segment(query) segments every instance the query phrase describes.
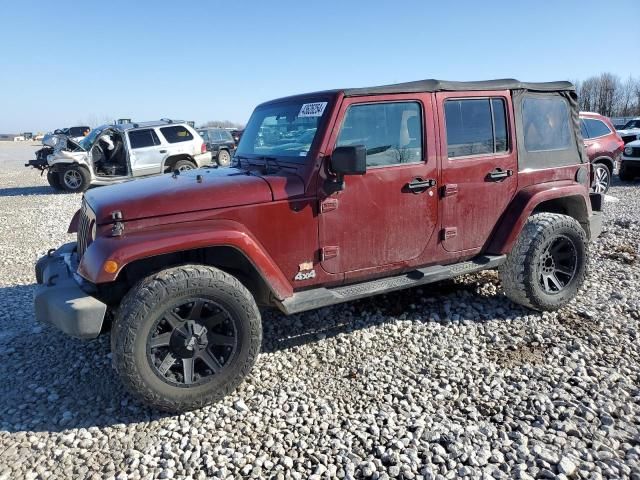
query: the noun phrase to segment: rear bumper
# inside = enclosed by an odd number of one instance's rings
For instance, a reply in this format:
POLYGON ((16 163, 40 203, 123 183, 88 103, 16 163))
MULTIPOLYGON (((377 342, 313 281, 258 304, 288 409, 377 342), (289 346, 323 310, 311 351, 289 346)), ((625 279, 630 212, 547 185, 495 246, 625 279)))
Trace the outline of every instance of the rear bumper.
POLYGON ((212 163, 212 156, 211 152, 207 152, 199 154, 198 154, 194 156, 194 159, 199 167, 201 167, 209 165, 212 163))
POLYGON ((34 296, 34 303, 36 320, 41 323, 53 325, 66 334, 77 338, 86 339, 95 338, 100 334, 106 312, 106 305, 83 290, 80 285, 81 280, 74 275, 73 262, 75 258, 75 242, 66 244, 38 261, 35 268, 38 284, 34 296))

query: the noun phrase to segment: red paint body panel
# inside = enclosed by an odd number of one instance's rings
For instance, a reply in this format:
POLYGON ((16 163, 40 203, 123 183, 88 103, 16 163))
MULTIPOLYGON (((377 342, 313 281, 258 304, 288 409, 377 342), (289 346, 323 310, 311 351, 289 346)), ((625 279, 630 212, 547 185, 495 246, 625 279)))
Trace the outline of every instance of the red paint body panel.
POLYGON ((449 92, 436 94, 442 137, 440 144, 440 155, 442 159, 442 189, 451 184, 456 185, 457 193, 442 198, 441 205, 443 228, 456 230, 456 234, 448 239, 443 239, 442 245, 444 249, 451 252, 470 251, 479 251, 513 197, 517 188, 517 174, 498 182, 487 181, 487 175, 496 168, 517 172, 516 138, 511 103, 510 91, 494 91, 480 92, 449 92), (495 98, 504 100, 507 115, 509 138, 509 151, 482 155, 477 155, 448 159, 446 132, 444 126, 444 101, 457 98, 495 98))
POLYGON ((247 231, 245 226, 237 222, 220 220, 207 222, 192 222, 158 226, 129 233, 121 237, 100 237, 95 240, 82 258, 78 271, 80 275, 97 283, 114 281, 123 266, 136 260, 172 252, 188 250, 212 246, 230 246, 238 249, 250 260, 272 288, 276 296, 280 299, 286 298, 292 294, 291 286, 273 259, 269 256, 265 247, 247 231), (107 273, 101 268, 106 260, 113 260, 121 267, 113 274, 107 273))
MULTIPOLYGON (((577 197, 583 200, 586 210, 590 214, 591 210, 588 192, 585 186, 572 180, 562 180, 554 182, 533 183, 519 191, 504 214, 494 234, 490 238, 485 252, 495 254, 509 253, 517 239, 527 219, 538 205, 543 202, 559 198, 577 197)), ((542 176, 545 170, 532 172, 532 176, 542 176)))
POLYGON ((97 224, 111 223, 111 212, 118 210, 122 212, 124 222, 147 217, 154 217, 242 205, 256 204, 272 201, 273 197, 268 182, 259 176, 247 175, 235 169, 200 169, 186 172, 174 177, 169 174, 110 186, 106 188, 93 189, 85 193, 86 200, 95 212, 97 224), (196 180, 197 174, 202 176, 201 183, 196 180))

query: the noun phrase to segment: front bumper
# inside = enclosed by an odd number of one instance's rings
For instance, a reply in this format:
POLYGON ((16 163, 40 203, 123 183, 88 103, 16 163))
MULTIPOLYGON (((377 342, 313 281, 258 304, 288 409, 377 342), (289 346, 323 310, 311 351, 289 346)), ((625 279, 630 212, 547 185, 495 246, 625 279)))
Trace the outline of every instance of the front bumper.
POLYGON ((620 162, 628 162, 639 163, 640 161, 640 157, 633 157, 622 155, 620 158, 620 162))
POLYGON ((34 303, 36 319, 40 323, 53 325, 66 334, 77 338, 88 339, 97 337, 101 331, 107 307, 104 303, 87 293, 81 287, 81 279, 74 274, 73 264, 76 246, 75 242, 66 244, 38 261, 35 268, 38 284, 34 296, 34 303))

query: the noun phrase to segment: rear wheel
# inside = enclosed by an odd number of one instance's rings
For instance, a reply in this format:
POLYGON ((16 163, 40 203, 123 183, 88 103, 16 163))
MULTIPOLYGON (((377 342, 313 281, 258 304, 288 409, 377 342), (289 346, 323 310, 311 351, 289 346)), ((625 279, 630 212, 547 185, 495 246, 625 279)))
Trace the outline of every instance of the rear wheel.
POLYGON ((235 388, 249 372, 259 352, 261 341, 261 317, 255 302, 248 290, 234 277, 216 268, 200 265, 186 265, 165 270, 142 280, 123 299, 112 332, 112 349, 115 366, 127 388, 146 403, 159 409, 176 412, 197 408, 221 399, 235 388))
POLYGON ((573 218, 565 215, 548 213, 539 213, 530 217, 524 227, 514 247, 499 270, 504 292, 512 301, 537 310, 555 310, 565 305, 574 298, 578 290, 582 286, 586 274, 587 258, 586 235, 580 224, 573 218))
POLYGON ((63 190, 63 186, 61 182, 60 176, 58 172, 50 171, 52 170, 47 170, 47 180, 49 184, 54 190, 59 190, 57 191, 63 190))
POLYGON ((73 192, 83 192, 87 190, 90 184, 90 175, 87 169, 78 165, 69 165, 59 174, 60 176, 62 186, 66 191, 73 192))
POLYGON ((182 171, 186 171, 191 170, 197 168, 197 166, 192 162, 188 160, 179 160, 175 163, 174 168, 174 170, 182 171))
POLYGON ((607 165, 600 163, 593 164, 594 174, 594 178, 592 186, 592 191, 596 193, 607 193, 610 187, 611 181, 611 173, 607 165))
POLYGON ((223 167, 227 167, 229 166, 231 162, 231 158, 230 153, 226 150, 221 150, 218 154, 217 162, 219 166, 223 167))

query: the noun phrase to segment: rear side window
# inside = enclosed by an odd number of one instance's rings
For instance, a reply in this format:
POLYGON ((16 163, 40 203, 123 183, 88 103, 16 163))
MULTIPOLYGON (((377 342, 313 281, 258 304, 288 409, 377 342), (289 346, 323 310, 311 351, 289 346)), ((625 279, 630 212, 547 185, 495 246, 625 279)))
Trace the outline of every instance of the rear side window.
POLYGON ((584 118, 583 121, 585 125, 589 135, 587 138, 594 138, 604 136, 609 134, 612 132, 609 128, 605 123, 600 120, 587 118, 584 118))
POLYGON ((445 118, 447 138, 448 157, 453 158, 474 155, 483 155, 504 152, 509 149, 505 105, 504 100, 499 98, 491 99, 471 99, 449 100, 445 101, 445 118))
POLYGON ((352 105, 347 111, 341 128, 336 146, 344 146, 365 145, 367 152, 367 166, 371 167, 384 166, 422 161, 422 118, 420 105, 416 102, 399 102, 395 103, 387 103, 352 105))
POLYGON ((169 143, 177 143, 182 142, 189 141, 193 139, 193 135, 183 126, 171 126, 169 127, 164 127, 160 128, 161 133, 169 143))
POLYGON ((569 118, 569 111, 566 103, 561 97, 539 97, 529 96, 524 99, 522 109, 522 115, 524 130, 524 147, 529 152, 564 150, 569 149, 571 145, 571 138, 569 118))
POLYGON ((144 129, 142 130, 137 130, 128 132, 129 139, 132 149, 142 148, 154 146, 160 144, 160 141, 157 135, 153 129, 144 129))

